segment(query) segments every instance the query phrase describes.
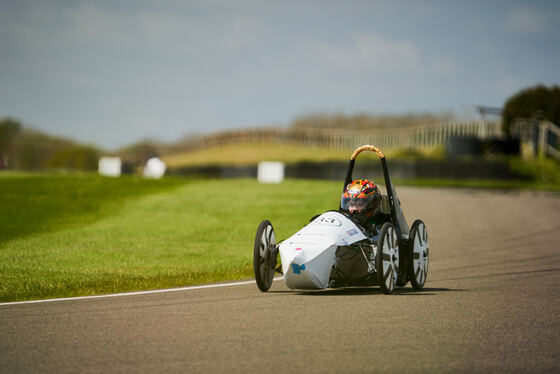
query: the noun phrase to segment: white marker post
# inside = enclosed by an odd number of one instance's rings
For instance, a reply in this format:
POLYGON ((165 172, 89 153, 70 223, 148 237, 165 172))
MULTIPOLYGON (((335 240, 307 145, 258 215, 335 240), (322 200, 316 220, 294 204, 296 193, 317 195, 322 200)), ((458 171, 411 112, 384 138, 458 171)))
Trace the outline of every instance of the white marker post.
POLYGON ((284 178, 284 162, 263 161, 258 164, 258 179, 259 183, 281 183, 284 178))
POLYGON ((144 177, 148 178, 159 179, 165 174, 166 169, 166 165, 163 161, 156 157, 153 157, 148 160, 144 169, 144 177))
POLYGON ((112 177, 119 177, 121 174, 121 159, 118 157, 100 157, 98 164, 98 171, 100 175, 112 177))

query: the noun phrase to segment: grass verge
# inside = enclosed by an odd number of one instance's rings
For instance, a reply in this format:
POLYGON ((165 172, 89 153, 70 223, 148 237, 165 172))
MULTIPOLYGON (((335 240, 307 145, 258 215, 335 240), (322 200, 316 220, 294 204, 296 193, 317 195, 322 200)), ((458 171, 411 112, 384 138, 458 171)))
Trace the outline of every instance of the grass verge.
POLYGON ((175 180, 147 181, 132 179, 112 180, 91 176, 68 177, 27 176, 0 179, 2 193, 9 191, 11 198, 5 197, 2 203, 9 213, 2 219, 11 229, 4 229, 0 249, 0 301, 8 301, 88 295, 179 286, 224 280, 252 278, 252 245, 256 228, 261 219, 270 219, 277 229, 278 237, 285 237, 305 224, 313 213, 335 208, 338 203, 340 183, 291 180, 279 185, 260 185, 252 180, 175 180))

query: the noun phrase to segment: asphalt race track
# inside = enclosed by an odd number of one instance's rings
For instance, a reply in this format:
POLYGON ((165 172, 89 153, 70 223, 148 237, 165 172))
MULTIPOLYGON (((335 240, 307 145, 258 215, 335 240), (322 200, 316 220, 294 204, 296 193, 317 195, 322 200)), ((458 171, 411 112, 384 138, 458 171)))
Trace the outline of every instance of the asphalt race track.
MULTIPOLYGON (((506 372, 560 372, 560 195, 528 192, 498 192, 401 188, 398 192, 410 225, 416 216, 423 219, 429 231, 431 263, 426 288, 417 293, 408 286, 387 297, 377 288, 355 288, 308 292, 291 291, 280 281, 275 281, 269 293, 261 293, 254 284, 119 297, 26 304, 0 305, 0 373, 39 372, 73 373, 78 372, 292 373, 447 372, 489 373, 506 372)), ((252 237, 246 249, 252 251, 252 237)))

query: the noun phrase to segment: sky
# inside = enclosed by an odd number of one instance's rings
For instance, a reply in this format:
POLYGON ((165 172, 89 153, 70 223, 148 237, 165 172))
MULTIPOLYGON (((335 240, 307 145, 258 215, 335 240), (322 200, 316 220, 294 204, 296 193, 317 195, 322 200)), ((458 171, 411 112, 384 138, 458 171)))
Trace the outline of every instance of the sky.
POLYGON ((177 141, 190 134, 201 134, 228 129, 289 124, 294 118, 309 114, 393 114, 452 111, 460 118, 476 118, 473 104, 501 107, 510 95, 524 88, 538 84, 560 85, 560 1, 365 1, 169 0, 98 0, 0 0, 0 115, 18 118, 27 126, 112 150, 148 138, 169 142, 177 141))

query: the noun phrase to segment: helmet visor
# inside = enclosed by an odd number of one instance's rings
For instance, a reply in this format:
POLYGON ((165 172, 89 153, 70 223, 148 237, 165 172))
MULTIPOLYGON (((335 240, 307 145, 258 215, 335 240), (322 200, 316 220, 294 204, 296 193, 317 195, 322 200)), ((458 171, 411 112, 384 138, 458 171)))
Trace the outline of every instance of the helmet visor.
POLYGON ((377 207, 373 206, 379 204, 374 201, 379 196, 372 195, 365 197, 344 197, 344 194, 341 200, 341 209, 348 211, 356 211, 363 212, 369 205, 373 211, 377 207))

